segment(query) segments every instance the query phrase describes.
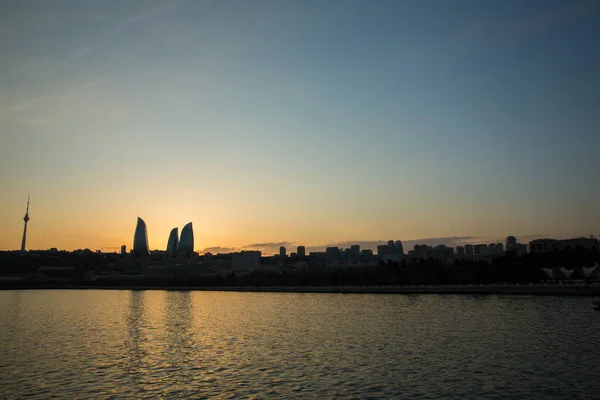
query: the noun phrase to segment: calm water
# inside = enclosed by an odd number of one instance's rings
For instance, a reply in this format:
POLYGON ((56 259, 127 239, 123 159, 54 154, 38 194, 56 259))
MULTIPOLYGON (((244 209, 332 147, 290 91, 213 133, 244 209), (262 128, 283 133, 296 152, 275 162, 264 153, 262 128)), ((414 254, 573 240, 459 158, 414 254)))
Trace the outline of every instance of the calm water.
POLYGON ((178 398, 546 398, 600 398, 600 313, 592 311, 590 298, 403 295, 292 294, 154 291, 0 291, 0 398, 178 398))

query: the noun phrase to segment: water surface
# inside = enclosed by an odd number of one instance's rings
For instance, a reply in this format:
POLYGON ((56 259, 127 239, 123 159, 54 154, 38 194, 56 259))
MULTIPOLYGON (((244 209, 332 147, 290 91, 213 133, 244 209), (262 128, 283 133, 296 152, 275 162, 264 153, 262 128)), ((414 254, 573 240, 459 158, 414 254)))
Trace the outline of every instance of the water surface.
POLYGON ((35 291, 0 291, 0 398, 178 398, 522 398, 598 398, 600 394, 600 313, 592 311, 590 298, 502 296, 323 294, 86 290, 43 290, 35 291))

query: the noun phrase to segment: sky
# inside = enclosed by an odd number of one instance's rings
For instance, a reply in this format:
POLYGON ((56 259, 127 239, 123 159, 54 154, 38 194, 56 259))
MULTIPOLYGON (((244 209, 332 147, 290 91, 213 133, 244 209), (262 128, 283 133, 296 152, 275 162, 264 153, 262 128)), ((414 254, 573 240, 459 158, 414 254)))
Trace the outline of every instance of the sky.
POLYGON ((451 244, 479 240, 499 240, 511 234, 524 241, 534 237, 568 237, 600 234, 600 152, 600 2, 594 0, 466 1, 425 0, 179 1, 35 1, 1 2, 0 8, 0 249, 19 249, 28 194, 32 194, 27 248, 98 249, 109 251, 131 243, 138 215, 147 223, 150 249, 165 249, 170 230, 193 221, 196 250, 255 248, 275 252, 280 244, 317 249, 326 245, 359 242, 369 246, 388 239, 451 244))

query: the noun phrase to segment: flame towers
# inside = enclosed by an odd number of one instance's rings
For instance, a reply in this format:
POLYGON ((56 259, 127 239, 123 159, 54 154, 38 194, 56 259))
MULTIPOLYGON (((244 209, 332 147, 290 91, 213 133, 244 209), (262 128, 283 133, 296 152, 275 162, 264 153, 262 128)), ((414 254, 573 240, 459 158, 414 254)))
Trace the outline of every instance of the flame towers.
POLYGON ((192 221, 184 226, 182 230, 178 248, 177 253, 182 257, 187 258, 191 257, 191 255, 194 249, 194 237, 192 225, 192 221))
MULTIPOLYGON (((194 236, 192 222, 190 222, 184 226, 179 237, 178 236, 179 231, 177 227, 173 228, 170 232, 167 244, 167 248, 165 254, 166 258, 192 258, 194 250, 194 236)), ((133 246, 133 254, 139 257, 146 257, 150 255, 148 240, 148 236, 146 224, 143 219, 138 217, 137 223, 134 235, 133 246)))
POLYGON ((171 230, 171 231, 168 239, 166 253, 167 251, 167 257, 174 258, 177 256, 177 252, 179 244, 178 230, 177 226, 171 230))
POLYGON ((147 228, 144 220, 138 217, 137 223, 134 235, 133 246, 133 250, 134 254, 141 257, 144 256, 149 256, 150 254, 148 243, 147 228))

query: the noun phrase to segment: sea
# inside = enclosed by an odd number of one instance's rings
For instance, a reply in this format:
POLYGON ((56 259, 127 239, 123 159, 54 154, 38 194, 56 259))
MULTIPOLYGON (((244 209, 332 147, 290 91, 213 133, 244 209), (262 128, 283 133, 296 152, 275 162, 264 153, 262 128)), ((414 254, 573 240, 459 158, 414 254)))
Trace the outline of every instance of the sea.
POLYGON ((572 297, 367 294, 327 294, 136 290, 0 290, 0 399, 154 399, 158 398, 273 399, 600 399, 600 312, 593 311, 590 298, 572 297))

